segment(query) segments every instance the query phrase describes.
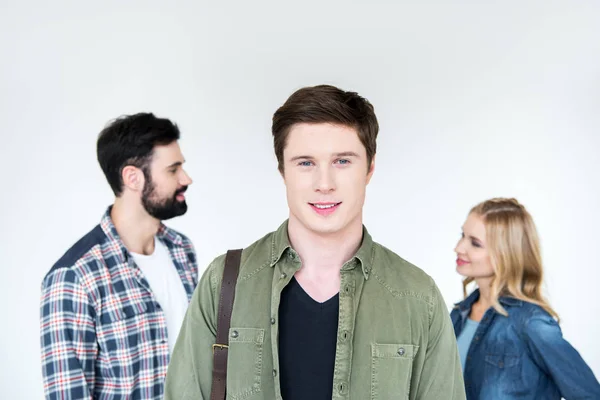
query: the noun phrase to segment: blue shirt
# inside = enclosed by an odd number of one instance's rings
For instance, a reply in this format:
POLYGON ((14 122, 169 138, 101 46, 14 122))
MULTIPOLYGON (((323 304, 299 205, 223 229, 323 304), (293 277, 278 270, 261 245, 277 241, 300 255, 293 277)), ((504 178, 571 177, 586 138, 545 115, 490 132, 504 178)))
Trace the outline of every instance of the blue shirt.
MULTIPOLYGON (((563 337, 559 325, 547 312, 537 305, 509 297, 502 297, 498 300, 508 313, 508 317, 503 316, 491 308, 486 311, 478 326, 470 346, 468 362, 463 372, 468 400, 484 399, 560 400, 561 396, 568 400, 573 399, 600 399, 600 385, 592 371, 574 347, 563 337)), ((468 298, 456 305, 451 314, 456 337, 460 337, 473 304, 479 298, 479 291, 475 290, 468 298)))
POLYGON ((479 323, 469 318, 468 318, 462 331, 457 339, 458 348, 462 367, 464 372, 468 352, 473 337, 479 325, 479 323))

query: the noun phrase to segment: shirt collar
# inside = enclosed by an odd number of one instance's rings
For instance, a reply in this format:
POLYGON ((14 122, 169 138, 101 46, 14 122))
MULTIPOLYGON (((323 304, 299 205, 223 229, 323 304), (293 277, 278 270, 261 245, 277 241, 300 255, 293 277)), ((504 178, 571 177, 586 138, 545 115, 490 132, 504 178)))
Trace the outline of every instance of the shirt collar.
MULTIPOLYGON (((360 263, 364 277, 368 279, 372 269, 374 254, 374 244, 371 236, 363 224, 363 236, 361 245, 354 256, 347 262, 343 265, 342 270, 350 270, 355 268, 358 263, 360 263)), ((271 258, 270 266, 273 268, 287 251, 293 251, 293 250, 289 241, 288 230, 288 219, 286 219, 273 234, 271 258)))
MULTIPOLYGON (((126 262, 129 257, 129 253, 118 233, 111 217, 112 204, 106 210, 100 221, 100 226, 110 242, 111 247, 117 254, 121 260, 121 262, 126 262)), ((162 240, 179 246, 183 244, 183 239, 179 233, 169 228, 161 222, 158 230, 156 234, 157 237, 162 240)))
MULTIPOLYGON (((472 306, 478 299, 480 295, 479 289, 475 289, 468 297, 463 300, 459 302, 455 303, 455 307, 462 311, 466 311, 470 310, 472 306)), ((515 307, 519 307, 523 305, 523 301, 509 296, 499 296, 499 302, 504 306, 515 307)))

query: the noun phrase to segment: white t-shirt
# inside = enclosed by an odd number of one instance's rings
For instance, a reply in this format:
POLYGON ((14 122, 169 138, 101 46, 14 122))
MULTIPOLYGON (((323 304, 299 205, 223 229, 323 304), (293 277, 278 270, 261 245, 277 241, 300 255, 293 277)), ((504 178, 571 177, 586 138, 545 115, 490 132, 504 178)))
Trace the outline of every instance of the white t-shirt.
POLYGON ((182 281, 176 268, 165 245, 155 237, 154 242, 155 247, 152 255, 144 255, 135 253, 131 253, 136 264, 141 270, 149 284, 154 295, 164 312, 167 326, 169 350, 171 355, 188 306, 188 299, 182 281))

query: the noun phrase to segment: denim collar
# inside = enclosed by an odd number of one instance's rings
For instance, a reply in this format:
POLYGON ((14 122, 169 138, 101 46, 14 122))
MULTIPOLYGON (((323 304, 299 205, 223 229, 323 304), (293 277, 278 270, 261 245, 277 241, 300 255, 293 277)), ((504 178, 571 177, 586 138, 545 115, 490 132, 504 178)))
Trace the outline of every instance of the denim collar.
MULTIPOLYGON (((472 306, 478 299, 480 295, 479 289, 475 289, 468 297, 463 300, 459 302, 455 303, 455 308, 458 308, 462 312, 470 310, 472 306)), ((505 296, 499 297, 499 301, 503 306, 514 307, 520 307, 523 305, 523 301, 513 297, 505 296)))

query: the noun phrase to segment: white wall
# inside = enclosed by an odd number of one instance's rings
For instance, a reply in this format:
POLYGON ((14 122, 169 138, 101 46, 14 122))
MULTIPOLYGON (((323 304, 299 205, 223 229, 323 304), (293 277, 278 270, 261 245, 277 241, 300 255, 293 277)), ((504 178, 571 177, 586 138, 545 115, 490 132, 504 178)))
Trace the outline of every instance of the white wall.
POLYGON ((357 91, 374 103, 381 125, 377 170, 368 192, 365 220, 374 238, 430 273, 437 280, 449 306, 461 297, 460 277, 454 272, 454 246, 469 207, 491 196, 515 196, 531 210, 542 237, 550 300, 563 318, 563 332, 600 376, 598 284, 599 280, 600 128, 600 2, 513 1, 398 4, 368 1, 362 4, 256 3, 217 6, 208 2, 172 3, 168 6, 145 2, 4 2, 0 14, 0 169, 1 179, 0 282, 0 397, 8 399, 37 399, 42 397, 38 326, 40 283, 44 274, 72 243, 97 223, 112 197, 95 158, 95 137, 106 121, 121 114, 146 110, 174 119, 183 131, 182 145, 194 183, 189 190, 189 213, 170 223, 190 236, 197 246, 202 267, 227 248, 246 245, 276 227, 287 216, 284 188, 276 169, 270 133, 270 116, 289 94, 301 86, 328 83, 357 91))

